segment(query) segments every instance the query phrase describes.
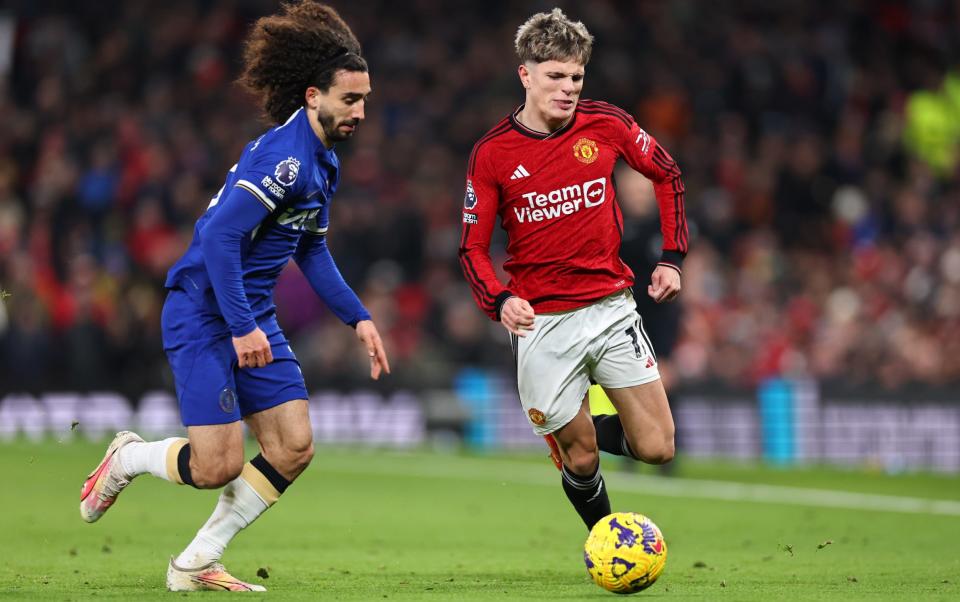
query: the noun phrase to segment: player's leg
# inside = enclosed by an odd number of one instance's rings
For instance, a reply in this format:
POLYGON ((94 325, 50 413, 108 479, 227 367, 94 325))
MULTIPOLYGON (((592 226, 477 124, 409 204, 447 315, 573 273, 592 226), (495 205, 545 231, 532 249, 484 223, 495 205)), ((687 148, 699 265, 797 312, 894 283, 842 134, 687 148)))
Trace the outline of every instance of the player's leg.
POLYGON ((587 370, 585 341, 581 337, 580 312, 570 312, 562 314, 548 314, 536 316, 535 330, 523 338, 512 337, 513 348, 516 355, 518 386, 521 402, 536 433, 553 439, 560 460, 561 480, 565 494, 588 528, 610 512, 610 504, 599 468, 599 458, 593 426, 586 408, 586 392, 589 386, 587 370))
POLYGON ((220 562, 225 547, 234 535, 258 517, 268 506, 251 489, 249 483, 248 464, 244 464, 243 433, 240 421, 227 425, 189 427, 191 454, 188 471, 197 487, 224 487, 213 513, 186 548, 175 558, 171 559, 167 573, 167 588, 172 591, 221 590, 238 591, 266 591, 262 586, 244 582, 230 575, 220 562), (227 458, 218 460, 218 456, 227 458))
POLYGON ((282 493, 308 466, 314 455, 312 427, 309 416, 308 403, 305 399, 299 399, 247 416, 246 421, 260 445, 261 453, 253 460, 258 464, 271 467, 265 471, 275 473, 267 479, 277 486, 278 493, 282 493))
POLYGON ((601 519, 612 511, 606 487, 600 470, 599 455, 595 431, 590 416, 589 407, 585 396, 581 408, 572 420, 552 434, 556 442, 562 461, 562 486, 567 497, 589 529, 601 519))
POLYGON ((198 317, 196 305, 180 290, 170 292, 163 308, 162 322, 164 345, 174 377, 183 424, 189 428, 189 438, 174 437, 148 443, 135 433, 124 431, 117 434, 99 465, 90 474, 81 488, 80 515, 88 522, 95 522, 112 506, 120 492, 137 476, 148 473, 168 481, 203 488, 216 488, 233 479, 242 463, 241 415, 236 402, 233 368, 234 351, 225 324, 218 329, 211 320, 198 317))
POLYGON ((623 388, 604 388, 619 413, 615 416, 605 416, 597 423, 598 439, 602 431, 610 447, 622 455, 628 455, 650 464, 663 464, 672 460, 674 456, 674 439, 675 427, 668 401, 662 382, 660 379, 649 383, 623 388))
MULTIPOLYGON (((236 374, 239 409, 261 446, 261 453, 238 469, 238 475, 226 485, 211 516, 187 547, 173 562, 168 573, 168 588, 176 590, 184 589, 186 576, 196 580, 196 571, 213 568, 223 571, 219 561, 231 540, 275 503, 290 484, 308 464, 312 456, 312 433, 307 409, 306 392, 299 366, 279 328, 268 322, 266 330, 271 341, 274 361, 261 368, 239 369, 236 374)), ((231 587, 256 587, 231 578, 231 587)), ((223 577, 212 576, 206 584, 219 585, 223 577)))
POLYGON ((189 427, 189 438, 175 437, 153 442, 146 442, 135 433, 128 431, 118 432, 100 463, 88 476, 81 489, 80 513, 85 522, 95 522, 113 505, 120 493, 137 476, 148 473, 165 480, 202 489, 219 488, 236 476, 242 463, 242 440, 239 422, 228 425, 216 425, 200 427, 189 427))
POLYGON ((605 331, 593 373, 619 414, 595 416, 593 420, 600 450, 613 454, 630 457, 652 464, 662 464, 671 460, 674 452, 674 425, 667 397, 659 373, 657 359, 631 296, 623 296, 611 300, 606 311, 613 318, 611 327, 605 331))
MULTIPOLYGON (((311 432, 306 399, 292 401, 249 415, 245 420, 260 443, 261 453, 242 466, 233 480, 227 483, 211 516, 183 552, 173 561, 170 572, 175 582, 182 573, 206 568, 218 563, 231 540, 242 530, 247 527, 275 503, 291 483, 308 465, 313 453, 311 432)), ((168 586, 172 579, 168 574, 168 586)))

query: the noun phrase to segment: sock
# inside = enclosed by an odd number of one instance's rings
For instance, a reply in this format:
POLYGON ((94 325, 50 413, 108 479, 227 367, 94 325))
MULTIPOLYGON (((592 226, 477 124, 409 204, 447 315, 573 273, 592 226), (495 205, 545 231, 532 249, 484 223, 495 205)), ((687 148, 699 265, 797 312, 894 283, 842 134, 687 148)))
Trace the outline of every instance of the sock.
POLYGON ((620 420, 618 415, 597 415, 592 417, 595 428, 598 447, 603 451, 615 455, 623 456, 636 459, 630 447, 626 437, 620 420))
POLYGON ((580 476, 573 473, 564 465, 562 469, 562 482, 563 488, 568 498, 586 525, 589 530, 601 519, 612 512, 605 484, 598 466, 594 474, 587 476, 580 476))
POLYGON ((176 460, 178 455, 188 444, 185 438, 176 437, 154 442, 132 442, 122 447, 118 453, 118 459, 123 472, 131 479, 142 474, 149 473, 156 477, 181 484, 185 482, 181 477, 178 470, 171 470, 171 466, 176 467, 176 460))
POLYGON ((175 563, 180 568, 198 568, 220 559, 227 545, 239 532, 250 524, 278 500, 290 483, 271 466, 261 454, 244 465, 240 476, 226 485, 211 516, 184 551, 176 558, 175 563))

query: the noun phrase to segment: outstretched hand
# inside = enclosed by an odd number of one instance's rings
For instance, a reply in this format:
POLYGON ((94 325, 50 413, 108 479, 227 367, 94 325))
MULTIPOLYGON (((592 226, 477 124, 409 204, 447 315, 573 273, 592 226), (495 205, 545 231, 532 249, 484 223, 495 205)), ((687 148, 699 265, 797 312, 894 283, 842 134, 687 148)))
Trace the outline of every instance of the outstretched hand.
POLYGON ((356 328, 357 336, 364 345, 367 351, 370 361, 371 368, 370 375, 373 380, 378 380, 382 372, 390 373, 390 368, 381 338, 372 320, 364 320, 357 323, 356 328))
POLYGON ((652 274, 651 279, 651 285, 648 286, 648 295, 657 303, 668 302, 673 300, 679 295, 681 288, 681 281, 680 272, 676 269, 663 265, 658 265, 652 274))

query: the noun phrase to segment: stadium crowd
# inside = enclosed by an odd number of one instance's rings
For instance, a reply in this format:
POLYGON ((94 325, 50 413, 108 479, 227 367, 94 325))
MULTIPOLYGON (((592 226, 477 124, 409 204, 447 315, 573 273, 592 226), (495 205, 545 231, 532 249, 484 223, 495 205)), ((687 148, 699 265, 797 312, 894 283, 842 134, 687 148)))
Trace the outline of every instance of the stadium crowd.
MULTIPOLYGON (((583 20, 597 39, 583 94, 623 106, 675 156, 684 172, 691 237, 680 304, 642 308, 675 387, 711 383, 748 388, 769 375, 799 375, 852 387, 948 386, 960 382, 960 190, 955 170, 935 171, 905 149, 905 108, 912 92, 937 89, 956 59, 960 28, 957 5, 943 2, 777 2, 702 3, 686 1, 559 3, 571 17, 583 20)), ((158 330, 165 271, 188 245, 194 224, 246 143, 267 128, 252 102, 235 83, 244 31, 275 3, 241 0, 123 2, 107 13, 94 3, 72 3, 55 10, 18 0, 0 20, 12 37, 10 59, 0 81, 0 277, 0 390, 115 389, 132 393, 170 384, 158 330)), ((329 242, 342 273, 362 296, 383 332, 394 370, 385 387, 448 387, 460 367, 481 365, 508 371, 512 365, 506 332, 476 309, 457 262, 465 165, 472 143, 522 100, 512 43, 516 26, 550 2, 333 2, 364 44, 374 88, 365 120, 354 139, 338 147, 345 170, 331 218, 329 242)), ((349 387, 365 382, 366 363, 352 331, 326 311, 292 265, 276 289, 280 315, 313 387, 349 387)), ((628 220, 622 253, 637 275, 641 299, 659 247, 656 205, 643 178, 619 167, 615 179, 628 220)))

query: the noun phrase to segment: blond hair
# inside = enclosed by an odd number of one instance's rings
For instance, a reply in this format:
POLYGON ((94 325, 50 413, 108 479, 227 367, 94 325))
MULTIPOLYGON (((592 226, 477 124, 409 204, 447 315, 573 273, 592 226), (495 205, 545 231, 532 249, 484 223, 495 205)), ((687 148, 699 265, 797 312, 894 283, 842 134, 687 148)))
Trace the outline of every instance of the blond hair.
POLYGON ((573 22, 557 7, 553 11, 535 14, 519 27, 515 39, 515 49, 521 62, 568 61, 573 60, 583 65, 587 64, 591 56, 593 37, 582 22, 573 22))

